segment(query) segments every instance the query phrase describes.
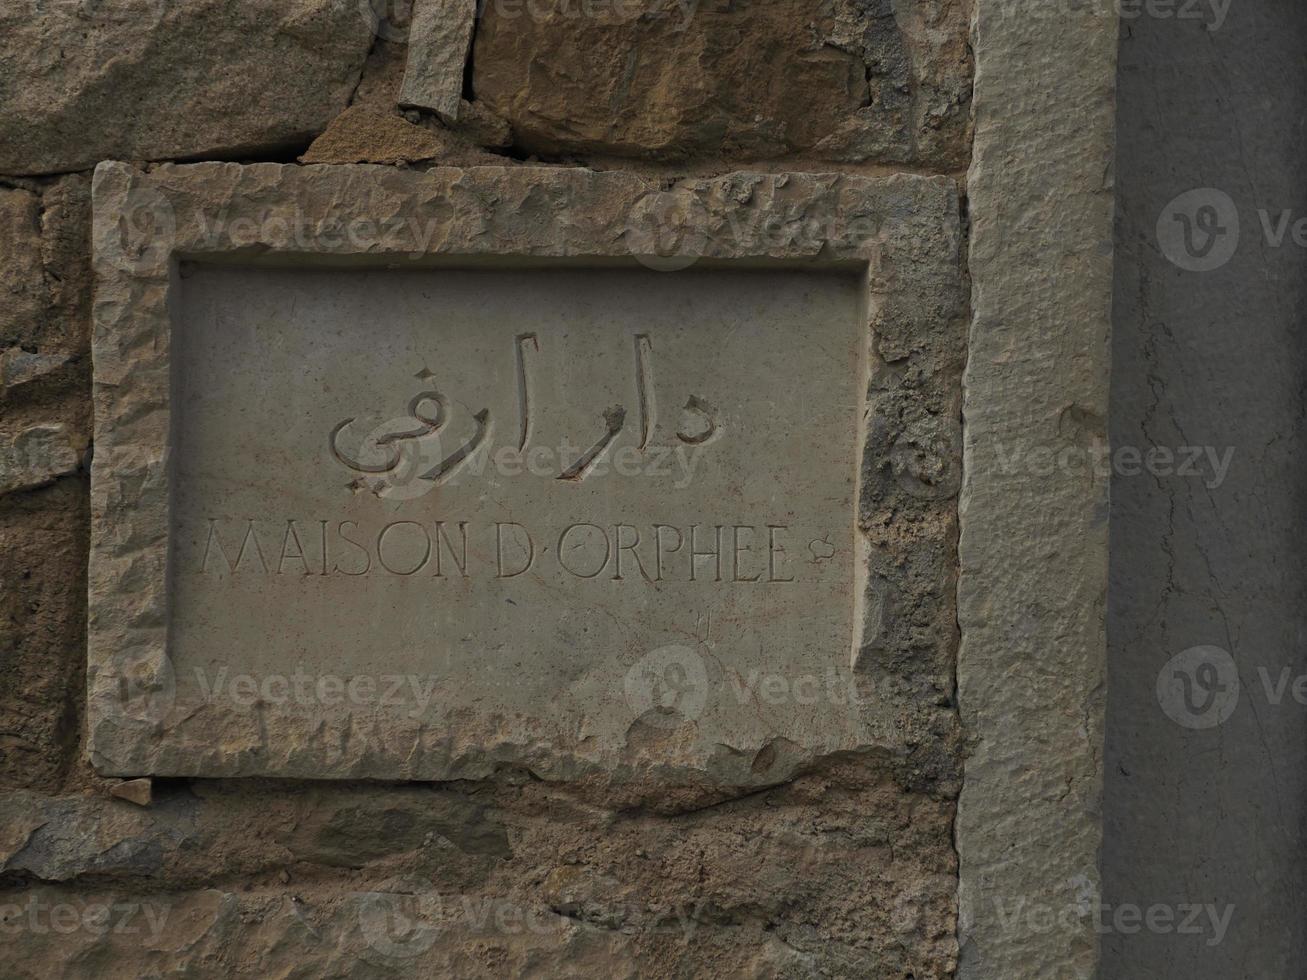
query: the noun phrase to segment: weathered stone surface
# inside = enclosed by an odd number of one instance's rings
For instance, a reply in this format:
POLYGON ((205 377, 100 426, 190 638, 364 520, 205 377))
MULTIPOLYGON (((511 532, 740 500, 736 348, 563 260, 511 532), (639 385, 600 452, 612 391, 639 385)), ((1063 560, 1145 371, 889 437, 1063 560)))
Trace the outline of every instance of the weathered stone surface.
MULTIPOLYGON (((89 870, 62 888, 15 883, 0 893, 0 927, 22 953, 18 976, 169 974, 340 976, 569 976, 599 970, 614 976, 911 976, 944 980, 956 963, 950 801, 909 794, 870 775, 863 760, 846 759, 783 786, 670 818, 592 805, 536 780, 434 790, 389 786, 320 789, 230 782, 201 783, 202 803, 158 820, 157 810, 110 804, 128 821, 157 820, 153 835, 166 859, 147 893, 132 870, 89 870), (469 853, 447 839, 502 824, 514 841, 511 853, 461 838, 469 853), (124 928, 100 930, 88 912, 101 902, 115 905, 124 928), (283 843, 300 849, 315 840, 326 844, 324 865, 286 854, 283 843), (454 822, 417 835, 426 808, 454 822), (408 816, 395 847, 379 853, 400 812, 408 816)), ((11 810, 5 823, 21 838, 68 801, 43 801, 35 811, 11 810)), ((85 814, 77 825, 85 833, 98 832, 85 814)))
POLYGON ((47 293, 42 265, 40 227, 40 196, 27 190, 0 188, 0 347, 35 344, 46 316, 47 293))
POLYGON ((30 353, 20 348, 11 348, 0 353, 0 392, 5 392, 49 376, 69 363, 68 355, 30 353))
MULTIPOLYGON (((92 291, 91 248, 91 181, 89 172, 64 176, 46 185, 41 200, 42 254, 48 297, 47 316, 35 340, 40 352, 68 354, 84 362, 89 362, 89 350, 92 291)), ((80 403, 85 404, 84 392, 89 391, 89 379, 84 376, 79 379, 80 403)))
POLYGON ((493 118, 473 114, 453 132, 429 117, 416 123, 407 120, 390 107, 382 108, 371 103, 352 106, 334 120, 323 135, 319 137, 299 159, 304 164, 395 163, 420 163, 426 161, 437 161, 443 165, 471 166, 488 164, 499 165, 512 164, 503 158, 481 150, 461 134, 475 132, 489 146, 503 134, 496 134, 493 118))
POLYGON ((477 0, 414 0, 408 40, 408 58, 399 98, 399 105, 434 112, 447 124, 457 120, 463 91, 464 69, 471 42, 478 5, 477 0))
POLYGON ((969 182, 973 315, 965 389, 965 475, 961 500, 958 685, 960 710, 970 746, 958 815, 962 954, 959 975, 970 979, 1098 976, 1098 856, 1102 837, 1101 810, 1109 482, 1088 466, 1012 467, 1011 459, 1089 459, 1105 441, 1109 381, 1113 219, 1112 164, 1117 19, 1089 6, 1050 13, 1044 1, 981 2, 976 23, 976 140, 969 182), (1018 907, 1042 910, 1038 914, 1010 915, 1018 907))
POLYGON ((104 4, 9 4, 0 11, 0 174, 39 174, 88 169, 107 157, 147 160, 208 156, 255 155, 304 144, 347 104, 374 35, 358 4, 332 0, 251 0, 237 4, 216 0, 159 3, 152 0, 121 0, 104 4))
MULTIPOLYGON (((381 169, 259 165, 159 168, 147 176, 110 164, 97 170, 97 397, 95 560, 92 565, 92 756, 104 772, 272 773, 413 778, 485 775, 508 761, 552 777, 639 783, 644 794, 660 781, 722 788, 766 785, 786 778, 822 755, 843 750, 881 753, 917 773, 906 778, 933 780, 949 772, 952 637, 946 564, 942 580, 928 578, 952 548, 954 485, 934 471, 957 472, 947 421, 959 398, 961 323, 957 200, 948 180, 742 174, 685 183, 670 193, 632 176, 537 168, 437 169, 424 174, 381 169), (646 432, 652 446, 671 439, 724 454, 706 486, 678 489, 663 477, 665 502, 678 496, 710 516, 640 515, 642 488, 586 484, 583 470, 538 478, 550 493, 573 493, 593 514, 559 503, 563 525, 529 498, 507 498, 509 513, 469 530, 469 582, 454 571, 455 561, 438 529, 435 544, 450 576, 399 576, 398 582, 459 586, 480 602, 500 594, 503 609, 472 605, 473 634, 491 638, 491 660, 440 617, 462 607, 454 594, 421 617, 397 616, 399 631, 378 646, 378 634, 345 645, 388 650, 382 660, 338 658, 308 664, 308 678, 370 676, 378 699, 383 675, 408 681, 404 702, 351 707, 327 695, 288 696, 294 662, 273 678, 262 642, 227 643, 216 661, 206 654, 171 661, 162 649, 167 484, 161 480, 167 422, 168 345, 146 339, 168 329, 167 255, 251 248, 275 256, 312 251, 315 235, 326 255, 627 256, 689 264, 697 257, 864 263, 874 306, 870 324, 843 310, 840 277, 757 279, 747 295, 703 322, 734 324, 746 312, 753 346, 730 347, 731 329, 715 336, 732 363, 773 378, 771 410, 730 380, 735 369, 680 330, 688 315, 676 311, 710 307, 713 293, 743 288, 728 276, 696 272, 671 279, 631 273, 592 273, 585 290, 601 290, 612 310, 643 310, 617 342, 586 319, 567 342, 552 325, 557 296, 582 292, 575 274, 540 280, 538 301, 512 311, 514 285, 497 280, 485 297, 499 297, 486 331, 437 338, 485 384, 465 390, 434 353, 401 332, 382 342, 374 326, 370 341, 415 389, 439 394, 408 408, 408 427, 450 398, 449 443, 431 465, 475 435, 480 403, 515 446, 521 433, 646 432), (672 623, 652 591, 633 612, 619 588, 646 589, 657 572, 647 549, 620 580, 609 556, 595 601, 608 606, 612 620, 580 608, 560 620, 534 591, 563 573, 545 574, 563 527, 647 522, 729 528, 720 589, 698 622, 672 623), (482 684, 514 663, 515 635, 503 630, 525 612, 548 622, 527 668, 513 668, 502 685, 482 684), (875 425, 855 443, 861 413, 843 385, 852 384, 871 336, 875 425), (172 234, 170 240, 123 241, 123 202, 150 206, 172 234), (533 576, 497 575, 502 561, 514 562, 512 533, 533 524, 543 566, 533 576), (773 335, 805 305, 830 311, 804 330, 827 339, 795 349, 773 335), (338 232, 365 215, 374 227, 397 214, 414 221, 424 234, 352 236, 338 232), (748 612, 747 589, 765 577, 807 599, 770 599, 771 611, 748 612), (430 660, 409 661, 434 636, 450 638, 446 679, 431 687, 430 660), (797 369, 809 357, 828 359, 804 369, 828 390, 788 387, 781 365, 797 369), (554 376, 558 350, 578 343, 592 352, 574 362, 569 386, 554 376), (729 461, 752 446, 754 457, 797 461, 789 475, 729 461), (774 446, 748 422, 779 411, 791 420, 774 446), (508 324, 527 324, 506 352, 477 347, 508 324), (854 516, 856 461, 866 446, 856 533, 847 530, 854 516), (670 230, 684 254, 656 256, 655 244, 670 230), (771 515, 776 481, 789 485, 793 498, 771 515), (666 344, 643 330, 673 314, 666 344), (803 533, 776 541, 756 527, 792 528, 803 533), (644 302, 644 282, 679 300, 644 302), (734 645, 743 635, 761 640, 744 660, 734 645), (882 577, 894 587, 893 603, 874 601, 882 577), (522 425, 523 377, 536 425, 522 425), (899 573, 913 552, 926 555, 920 572, 899 573), (755 526, 735 557, 735 525, 755 526), (560 637, 574 631, 572 656, 559 657, 560 637), (597 403, 588 412, 572 404, 583 391, 597 403), (801 642, 783 631, 804 621, 807 635, 801 642), (233 675, 245 686, 212 696, 233 675), (798 620, 774 615, 796 601, 798 620)), ((208 525, 203 495, 180 498, 179 567, 201 575, 174 610, 174 622, 257 621, 218 613, 223 593, 250 596, 295 587, 296 577, 266 580, 246 575, 257 555, 281 545, 260 540, 260 528, 236 528, 220 514, 208 525), (205 584, 222 552, 229 562, 223 579, 205 584)), ((323 432, 297 430, 283 415, 263 428, 295 436, 310 454, 257 451, 270 471, 263 493, 283 485, 315 513, 317 493, 338 493, 353 521, 411 491, 349 475, 328 433, 335 421, 365 411, 396 411, 341 402, 323 432), (321 467, 339 470, 340 487, 312 490, 321 467)), ((214 290, 216 270, 195 279, 190 347, 178 348, 181 368, 207 358, 204 319, 228 290, 214 290)), ((191 448, 218 439, 193 460, 233 460, 219 429, 205 429, 225 395, 208 408, 177 406, 191 448)), ((319 290, 302 291, 293 278, 304 273, 263 272, 245 291, 258 305, 301 294, 306 305, 319 290)), ((373 297, 358 324, 382 318, 400 329, 405 309, 433 308, 390 286, 399 306, 373 297)), ((705 601, 700 583, 664 582, 668 595, 683 595, 692 610, 705 601)), ((433 294, 456 298, 476 281, 471 274, 448 280, 433 294)), ((322 639, 354 634, 374 613, 360 611, 322 639)), ((469 491, 441 482, 437 495, 457 511, 469 491)), ((480 315, 460 306, 439 322, 463 324, 480 315)), ((247 372, 191 372, 227 384, 247 372)), ((365 384, 369 392, 390 387, 383 377, 365 384)), ((312 421, 308 402, 292 415, 312 421)), ((456 513, 444 530, 459 535, 456 513)))
POLYGON ((361 77, 352 98, 351 105, 368 105, 389 111, 396 111, 399 93, 406 64, 407 44, 379 39, 374 42, 365 62, 361 77))
POLYGON ((482 102, 469 102, 463 99, 460 103, 457 119, 450 127, 474 143, 484 147, 505 148, 512 145, 512 129, 508 122, 493 112, 482 102))
POLYGON ((475 37, 472 80, 475 97, 511 122, 519 149, 544 154, 583 153, 685 159, 699 156, 756 159, 814 152, 839 159, 918 164, 949 171, 963 165, 968 156, 970 67, 967 31, 969 4, 962 0, 928 4, 859 3, 837 0, 816 6, 791 0, 763 0, 743 5, 649 0, 595 5, 591 11, 560 0, 554 4, 487 4, 475 37))
POLYGON ((79 438, 65 423, 38 424, 24 429, 5 440, 0 436, 0 494, 30 489, 46 485, 59 477, 73 474, 82 466, 86 448, 85 438, 79 438))
POLYGON ((55 789, 75 754, 80 725, 78 702, 84 681, 83 669, 86 604, 84 577, 89 523, 85 484, 78 480, 62 480, 46 489, 0 497, 0 635, 0 786, 55 789))
POLYGON ((395 113, 365 105, 352 106, 334 119, 326 131, 315 140, 299 160, 307 164, 394 163, 435 159, 446 155, 453 141, 448 137, 443 141, 429 129, 411 123, 395 113))
POLYGON ((164 864, 165 853, 178 845, 178 827, 156 821, 138 808, 125 803, 107 804, 105 800, 87 796, 71 797, 45 797, 25 792, 0 793, 0 825, 7 827, 0 856, 0 869, 6 872, 22 872, 46 881, 64 881, 84 875, 137 876, 152 874, 164 864))
POLYGON ((511 857, 506 830, 499 816, 486 813, 486 807, 456 793, 437 790, 392 787, 385 795, 362 793, 320 793, 320 806, 304 808, 304 815, 281 840, 296 859, 330 866, 359 868, 386 856, 428 850, 434 855, 442 854, 451 846, 464 853, 497 858, 511 857))
POLYGON ((873 0, 872 4, 836 2, 830 44, 859 54, 867 68, 868 102, 815 145, 814 154, 834 160, 903 162, 946 171, 960 169, 967 164, 971 139, 971 91, 973 66, 968 34, 970 15, 977 0, 947 0, 907 3, 873 0))
POLYGON ((149 777, 122 781, 110 786, 109 791, 112 796, 123 799, 141 806, 147 806, 151 803, 153 782, 149 777))

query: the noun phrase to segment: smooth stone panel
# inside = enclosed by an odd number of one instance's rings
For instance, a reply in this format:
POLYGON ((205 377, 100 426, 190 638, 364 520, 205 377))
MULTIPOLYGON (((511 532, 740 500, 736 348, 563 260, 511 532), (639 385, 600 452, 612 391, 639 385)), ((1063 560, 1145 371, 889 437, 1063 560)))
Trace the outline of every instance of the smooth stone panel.
POLYGON ((202 699, 235 711, 274 710, 305 717, 346 712, 418 720, 490 751, 525 758, 537 743, 602 755, 621 752, 631 738, 694 734, 676 752, 703 761, 726 748, 753 754, 778 737, 809 747, 847 744, 854 699, 825 694, 852 691, 853 527, 863 363, 861 281, 856 275, 779 272, 575 270, 499 271, 319 271, 190 266, 183 269, 181 318, 175 332, 170 646, 179 700, 202 699))

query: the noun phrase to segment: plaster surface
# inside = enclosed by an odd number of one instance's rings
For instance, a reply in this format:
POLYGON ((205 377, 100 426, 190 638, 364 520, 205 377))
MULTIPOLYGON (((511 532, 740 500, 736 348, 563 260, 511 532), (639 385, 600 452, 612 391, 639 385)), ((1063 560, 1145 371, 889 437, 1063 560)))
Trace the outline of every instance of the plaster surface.
POLYGON ((1123 30, 1121 45, 1116 284, 1111 440, 1119 462, 1113 469, 1103 900, 1108 912, 1102 975, 1107 980, 1301 976, 1307 959, 1301 900, 1307 868, 1307 706, 1303 700, 1307 596, 1304 401, 1307 355, 1302 326, 1307 303, 1307 255, 1293 229, 1307 210, 1301 167, 1307 139, 1300 121, 1307 106, 1307 9, 1288 0, 1275 0, 1175 19, 1137 18, 1123 30), (1204 205, 1219 208, 1221 235, 1159 244, 1158 227, 1178 229, 1204 205), (1111 926, 1116 909, 1157 909, 1154 929, 1111 926))

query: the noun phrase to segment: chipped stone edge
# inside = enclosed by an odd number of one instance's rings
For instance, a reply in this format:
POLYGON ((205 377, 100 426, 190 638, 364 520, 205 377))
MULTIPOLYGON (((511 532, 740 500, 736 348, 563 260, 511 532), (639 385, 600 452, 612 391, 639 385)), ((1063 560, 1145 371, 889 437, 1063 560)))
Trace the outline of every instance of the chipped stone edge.
MULTIPOLYGON (((774 784, 831 751, 859 751, 920 771, 923 731, 903 723, 911 709, 952 717, 951 708, 923 702, 912 686, 891 693, 860 721, 850 744, 787 745, 782 762, 763 775, 753 774, 745 752, 670 762, 573 745, 551 746, 527 728, 480 745, 435 726, 412 723, 361 739, 353 719, 316 717, 313 730, 296 740, 285 736, 305 718, 221 711, 211 705, 178 704, 167 650, 168 610, 170 311, 180 258, 357 265, 372 260, 393 266, 411 260, 497 261, 499 265, 567 260, 633 263, 652 239, 681 241, 697 256, 738 265, 767 260, 795 267, 864 269, 869 342, 891 336, 900 348, 963 305, 957 184, 946 177, 736 173, 709 179, 687 179, 670 190, 632 174, 563 168, 436 168, 425 172, 371 165, 192 164, 159 166, 144 173, 120 162, 97 166, 93 185, 95 454, 92 469, 92 519, 88 590, 88 754, 99 773, 117 776, 279 776, 312 778, 425 780, 487 777, 504 764, 528 766, 544 779, 590 778, 742 786, 774 784), (354 243, 339 234, 340 224, 355 218, 415 220, 429 232, 415 239, 379 235, 354 243), (802 226, 822 216, 876 232, 834 237, 805 233, 802 226)), ((959 396, 963 339, 959 315, 955 354, 925 353, 913 377, 944 403, 959 396)), ((913 421, 888 420, 878 438, 913 437, 913 421)), ((878 620, 870 616, 853 624, 861 646, 878 620)), ((910 541, 952 555, 952 529, 940 542, 910 541)), ((937 762, 944 781, 957 764, 937 762)), ((863 453, 874 455, 882 443, 868 439, 863 453)), ((953 499, 928 501, 953 512, 953 499)))
POLYGON ((472 44, 478 0, 416 0, 410 27, 406 66, 401 85, 398 103, 401 108, 417 108, 434 112, 446 125, 453 125, 458 119, 467 60, 472 44))
POLYGON ((1104 709, 1108 483, 1088 465, 1036 472, 1003 464, 1040 450, 1078 454, 1106 445, 1112 279, 1114 106, 1117 20, 1109 5, 1048 4, 1043 0, 979 0, 973 15, 975 143, 968 182, 973 315, 964 385, 964 471, 959 552, 959 705, 968 751, 955 831, 960 864, 959 978, 1093 977, 1099 962, 1098 911, 1104 709))

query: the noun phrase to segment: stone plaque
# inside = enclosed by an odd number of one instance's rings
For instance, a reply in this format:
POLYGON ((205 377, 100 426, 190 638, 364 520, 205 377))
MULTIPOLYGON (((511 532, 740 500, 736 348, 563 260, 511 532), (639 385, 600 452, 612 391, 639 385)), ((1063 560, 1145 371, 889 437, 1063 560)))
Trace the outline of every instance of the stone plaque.
MULTIPOLYGON (((97 416, 91 630, 92 756, 105 773, 421 778, 476 776, 508 763, 554 777, 653 771, 672 781, 770 782, 817 753, 896 745, 895 696, 860 658, 886 611, 866 534, 867 447, 877 439, 874 324, 911 276, 888 282, 896 208, 948 207, 940 181, 710 180, 670 201, 628 177, 542 170, 403 173, 376 168, 174 167, 143 175, 109 164, 97 171, 97 416), (741 186, 814 220, 830 210, 819 240, 761 232, 741 186), (550 198, 523 237, 535 194, 550 198)), ((936 231, 934 263, 954 271, 956 241, 936 231)))

